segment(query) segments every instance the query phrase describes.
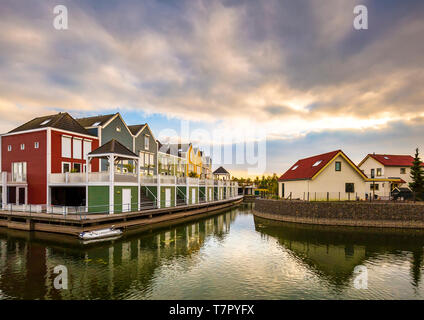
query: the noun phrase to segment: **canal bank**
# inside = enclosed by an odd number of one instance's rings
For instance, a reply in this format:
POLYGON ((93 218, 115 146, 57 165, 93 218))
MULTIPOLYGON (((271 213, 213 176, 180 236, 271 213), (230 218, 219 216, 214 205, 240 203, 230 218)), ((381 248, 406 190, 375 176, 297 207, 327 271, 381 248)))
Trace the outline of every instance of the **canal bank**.
POLYGON ((368 227, 391 228, 411 228, 424 229, 424 204, 420 203, 404 203, 350 202, 317 202, 256 199, 253 214, 262 218, 286 222, 321 225, 338 226, 368 227))
POLYGON ((0 211, 0 226, 6 227, 12 229, 31 231, 39 231, 72 235, 77 235, 81 232, 112 227, 125 229, 167 221, 229 208, 240 204, 243 200, 243 196, 238 196, 230 199, 198 204, 156 209, 151 209, 140 211, 115 214, 108 214, 64 215, 66 216, 42 213, 14 212, 0 211))

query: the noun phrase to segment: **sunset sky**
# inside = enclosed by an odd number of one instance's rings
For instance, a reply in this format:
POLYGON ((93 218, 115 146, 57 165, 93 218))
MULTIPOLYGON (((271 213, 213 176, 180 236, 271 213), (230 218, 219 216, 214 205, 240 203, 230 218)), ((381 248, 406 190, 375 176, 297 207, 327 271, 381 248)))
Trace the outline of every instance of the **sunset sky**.
MULTIPOLYGON (((252 1, 199 1, 195 0, 179 1, 50 1, 46 0, 34 1, 1 0, 0 8, 0 132, 5 132, 34 117, 66 111, 75 117, 120 112, 128 124, 149 123, 157 138, 188 123, 190 130, 205 130, 211 137, 191 139, 198 144, 218 143, 211 132, 223 132, 234 144, 248 134, 248 140, 258 140, 266 145, 265 174, 281 174, 297 159, 341 148, 353 161, 358 162, 368 153, 412 154, 417 146, 424 149, 424 0, 346 1, 334 0, 318 1, 282 0, 252 1), (53 26, 53 9, 59 3, 68 8, 69 30, 56 30, 53 26), (354 30, 353 25, 353 9, 359 3, 368 7, 368 30, 354 30), (255 132, 266 132, 256 137, 255 132)), ((233 175, 244 175, 251 164, 226 164, 233 175)))

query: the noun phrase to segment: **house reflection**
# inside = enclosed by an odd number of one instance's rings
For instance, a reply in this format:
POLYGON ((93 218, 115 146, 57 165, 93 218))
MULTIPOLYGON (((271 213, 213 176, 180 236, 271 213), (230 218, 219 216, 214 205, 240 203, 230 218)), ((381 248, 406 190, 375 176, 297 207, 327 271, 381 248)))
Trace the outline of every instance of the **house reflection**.
POLYGON ((296 258, 304 263, 319 277, 332 283, 336 288, 350 285, 353 278, 355 266, 363 264, 368 260, 387 253, 397 254, 409 252, 411 256, 411 279, 413 286, 418 287, 421 278, 424 240, 424 231, 363 228, 356 228, 321 226, 305 225, 279 222, 261 218, 255 216, 255 229, 264 237, 271 237, 277 240, 279 244, 296 258))
POLYGON ((36 233, 30 237, 27 232, 0 229, 0 296, 27 299, 83 299, 98 298, 102 299, 125 298, 130 298, 132 289, 139 295, 144 292, 148 294, 155 276, 160 268, 172 268, 180 257, 193 261, 193 266, 201 248, 210 237, 221 242, 230 231, 230 226, 237 216, 237 210, 232 210, 223 214, 210 215, 201 219, 197 219, 177 225, 146 230, 128 235, 117 240, 85 246, 75 239, 43 233, 36 233), (57 265, 65 265, 68 270, 68 282, 69 290, 58 290, 53 287, 54 280, 57 275, 53 271, 57 265))

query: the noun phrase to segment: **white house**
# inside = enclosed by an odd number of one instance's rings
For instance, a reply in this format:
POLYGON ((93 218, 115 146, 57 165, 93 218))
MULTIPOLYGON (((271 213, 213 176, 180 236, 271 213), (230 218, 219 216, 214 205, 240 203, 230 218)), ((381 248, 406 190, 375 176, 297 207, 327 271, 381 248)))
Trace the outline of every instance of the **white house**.
POLYGON ((279 196, 285 198, 308 200, 355 200, 356 198, 365 199, 366 188, 365 181, 369 178, 340 150, 330 152, 299 160, 284 173, 279 179, 279 196))
POLYGON ((393 188, 403 185, 408 187, 408 183, 413 181, 410 176, 410 170, 414 158, 409 155, 370 154, 369 154, 357 165, 365 174, 371 178, 375 178, 373 182, 369 182, 367 186, 368 191, 383 199, 388 199, 393 188))

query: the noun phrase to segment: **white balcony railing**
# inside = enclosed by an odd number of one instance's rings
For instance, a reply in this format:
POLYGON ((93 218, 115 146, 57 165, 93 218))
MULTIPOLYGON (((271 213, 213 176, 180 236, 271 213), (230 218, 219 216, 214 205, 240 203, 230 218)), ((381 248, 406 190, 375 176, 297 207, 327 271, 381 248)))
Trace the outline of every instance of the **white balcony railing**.
POLYGON ((74 173, 66 172, 68 173, 53 173, 49 174, 49 179, 48 179, 50 184, 60 184, 69 183, 73 184, 78 183, 85 183, 86 181, 86 174, 82 172, 74 173))
POLYGON ((141 185, 153 185, 157 184, 157 176, 141 176, 141 177, 140 181, 141 185))
POLYGON ((160 175, 160 184, 176 184, 176 178, 177 177, 173 176, 160 175))
POLYGON ((25 183, 27 182, 27 178, 26 174, 23 174, 14 176, 11 172, 7 172, 7 182, 14 183, 25 183))
POLYGON ((114 178, 115 182, 128 183, 137 183, 138 181, 137 174, 127 173, 115 173, 115 174, 114 178))
POLYGON ((189 185, 197 185, 199 184, 199 180, 200 179, 196 178, 187 177, 187 181, 189 185))

